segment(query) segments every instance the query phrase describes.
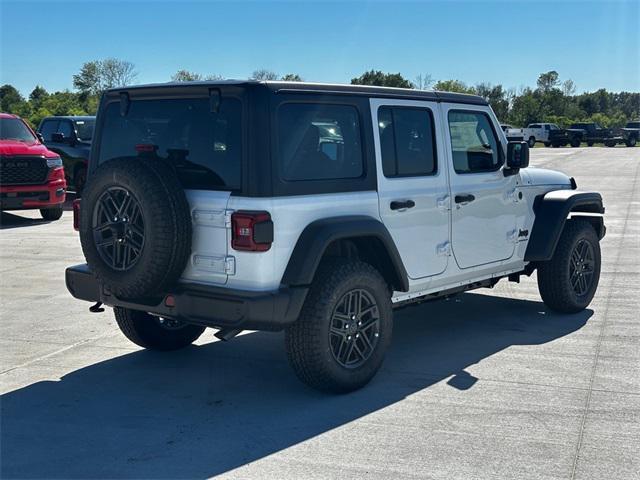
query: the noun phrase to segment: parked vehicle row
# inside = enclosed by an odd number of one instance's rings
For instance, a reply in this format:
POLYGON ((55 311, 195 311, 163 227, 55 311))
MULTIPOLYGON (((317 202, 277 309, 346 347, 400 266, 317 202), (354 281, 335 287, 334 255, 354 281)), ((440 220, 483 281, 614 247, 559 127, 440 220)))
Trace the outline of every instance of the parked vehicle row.
POLYGON ((546 146, 557 147, 569 145, 573 147, 578 147, 584 142, 590 147, 597 143, 602 143, 608 147, 613 147, 619 144, 624 144, 629 147, 635 147, 638 141, 640 130, 640 121, 627 122, 626 127, 617 130, 601 127, 597 122, 582 122, 571 124, 570 128, 564 129, 553 123, 536 123, 530 124, 525 128, 515 128, 510 125, 502 124, 502 128, 507 138, 513 141, 518 140, 525 140, 532 149, 536 143, 542 143, 546 146))

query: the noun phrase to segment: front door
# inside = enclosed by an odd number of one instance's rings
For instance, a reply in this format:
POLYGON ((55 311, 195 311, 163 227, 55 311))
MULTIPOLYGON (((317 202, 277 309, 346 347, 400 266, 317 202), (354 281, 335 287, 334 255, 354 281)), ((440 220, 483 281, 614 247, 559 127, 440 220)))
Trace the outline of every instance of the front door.
POLYGON ((434 121, 438 106, 433 102, 399 100, 371 99, 371 107, 375 132, 375 138, 379 207, 381 218, 393 238, 408 274, 411 279, 423 278, 441 273, 446 269, 449 249, 449 202, 445 161, 442 144, 441 125, 434 121))
POLYGON ((497 125, 486 107, 477 107, 443 104, 443 111, 449 131, 447 137, 450 161, 452 208, 452 244, 455 260, 460 268, 467 268, 506 260, 513 256, 517 239, 516 221, 517 206, 513 199, 516 192, 516 175, 505 176, 502 168, 504 161, 504 152, 497 133, 497 125))

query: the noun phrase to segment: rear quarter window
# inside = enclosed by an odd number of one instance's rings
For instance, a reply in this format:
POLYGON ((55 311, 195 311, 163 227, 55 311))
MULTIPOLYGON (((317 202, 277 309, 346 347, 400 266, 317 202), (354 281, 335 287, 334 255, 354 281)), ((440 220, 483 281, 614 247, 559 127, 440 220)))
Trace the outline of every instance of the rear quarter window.
POLYGON ((277 109, 277 160, 280 176, 283 180, 291 182, 313 180, 324 180, 357 178, 363 176, 364 170, 359 118, 357 109, 349 105, 324 104, 320 103, 284 103, 277 109))
POLYGON ((185 189, 239 190, 241 186, 242 135, 241 102, 234 98, 223 98, 218 112, 211 112, 209 98, 178 99, 133 100, 125 117, 120 114, 120 102, 112 102, 106 106, 100 139, 99 162, 105 162, 115 158, 130 158, 133 162, 138 155, 151 155, 168 162, 175 168, 177 176, 185 189))

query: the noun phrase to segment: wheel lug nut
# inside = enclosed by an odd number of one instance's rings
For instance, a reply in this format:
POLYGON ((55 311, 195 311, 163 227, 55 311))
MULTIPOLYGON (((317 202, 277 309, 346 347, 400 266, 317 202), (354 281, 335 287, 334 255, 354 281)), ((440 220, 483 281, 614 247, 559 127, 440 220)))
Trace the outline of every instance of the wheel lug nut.
POLYGON ((351 340, 351 336, 349 336, 351 335, 347 336, 347 341, 350 341, 351 340))
POLYGON ((355 337, 356 339, 359 338, 359 333, 356 333, 355 337))
POLYGON ((345 329, 349 329, 350 325, 349 324, 345 324, 345 329))
POLYGON ((355 315, 351 315, 351 320, 355 320, 356 316, 355 318, 355 315))
POLYGON ((361 326, 362 324, 362 323, 360 320, 358 323, 358 326, 361 326))
POLYGON ((375 334, 374 332, 374 337, 379 337, 379 333, 377 331, 375 334))

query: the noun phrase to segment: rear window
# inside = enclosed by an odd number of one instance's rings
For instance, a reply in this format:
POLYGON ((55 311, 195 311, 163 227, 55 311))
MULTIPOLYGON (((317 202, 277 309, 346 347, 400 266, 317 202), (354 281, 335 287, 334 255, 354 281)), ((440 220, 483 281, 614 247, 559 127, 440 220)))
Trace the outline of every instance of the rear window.
POLYGON ((385 177, 399 177, 431 175, 436 173, 436 153, 432 113, 427 109, 408 107, 381 107, 378 112, 382 164, 385 177))
POLYGON ((278 110, 278 158, 281 178, 287 181, 320 180, 355 178, 363 175, 363 161, 358 114, 356 108, 346 105, 291 103, 285 103, 278 110))
POLYGON ((223 98, 217 113, 211 111, 209 98, 132 100, 127 116, 120 115, 120 102, 113 102, 106 107, 100 140, 99 162, 104 162, 114 158, 131 157, 133 161, 137 155, 152 155, 168 161, 175 167, 177 176, 185 189, 239 190, 241 185, 242 132, 241 115, 241 101, 231 98, 223 98))
POLYGON ((95 120, 91 119, 85 120, 76 120, 75 125, 77 136, 79 140, 88 141, 92 140, 94 127, 95 125, 95 120))

